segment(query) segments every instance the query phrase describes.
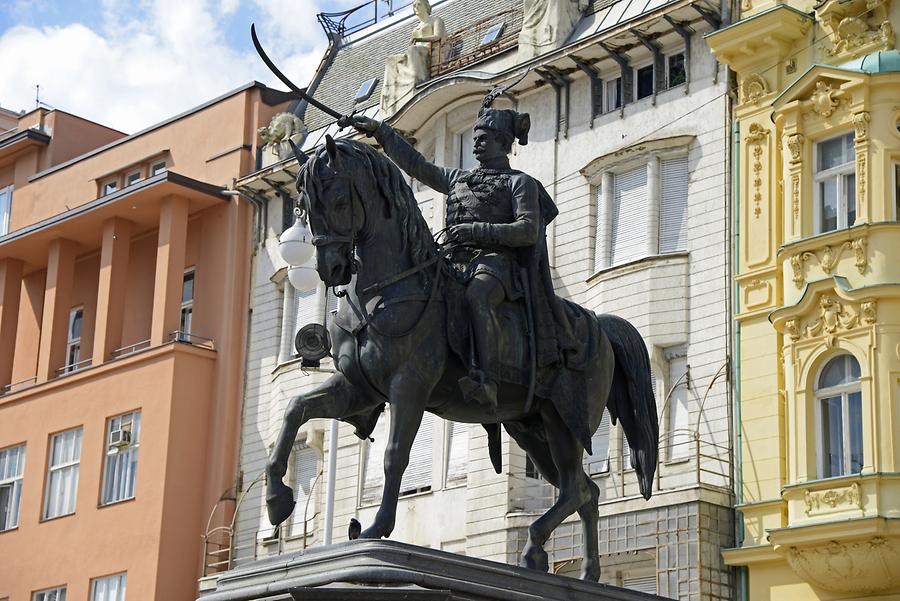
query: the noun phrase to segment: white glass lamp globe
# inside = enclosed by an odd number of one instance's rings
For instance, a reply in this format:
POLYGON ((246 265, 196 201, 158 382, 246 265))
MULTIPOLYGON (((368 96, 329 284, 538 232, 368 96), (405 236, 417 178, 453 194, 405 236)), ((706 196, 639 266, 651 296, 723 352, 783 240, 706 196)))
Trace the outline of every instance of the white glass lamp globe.
POLYGON ((308 262, 313 256, 315 248, 312 242, 312 234, 309 230, 298 217, 292 226, 285 230, 279 238, 279 252, 281 256, 288 265, 295 266, 301 266, 308 262))
POLYGON ((298 291, 303 292, 308 292, 316 289, 318 285, 319 279, 318 274, 314 266, 307 265, 302 265, 298 266, 291 266, 288 270, 288 278, 293 288, 298 291))

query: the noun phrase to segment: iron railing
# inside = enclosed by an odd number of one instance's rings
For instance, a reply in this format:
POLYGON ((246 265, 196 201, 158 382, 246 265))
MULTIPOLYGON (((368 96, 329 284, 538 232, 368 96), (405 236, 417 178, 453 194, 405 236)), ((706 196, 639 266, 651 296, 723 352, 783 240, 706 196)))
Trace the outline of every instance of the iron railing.
POLYGON ((201 336, 184 331, 176 330, 170 334, 170 340, 175 342, 193 345, 214 350, 214 339, 202 336, 201 336))
POLYGON ((60 376, 75 372, 85 368, 92 364, 92 358, 88 358, 71 364, 68 364, 56 369, 56 373, 60 376))
POLYGON ((111 353, 112 357, 117 359, 129 356, 145 349, 149 348, 151 340, 147 339, 112 350, 111 353))
POLYGON ((446 36, 439 42, 432 44, 430 75, 434 77, 462 68, 517 45, 522 22, 522 11, 508 10, 478 20, 464 28, 446 36), (502 32, 492 41, 483 45, 484 36, 491 27, 502 24, 502 32))
POLYGON ((37 376, 31 376, 31 377, 15 382, 2 386, 0 386, 0 396, 2 396, 14 392, 14 389, 21 386, 22 389, 27 388, 36 384, 37 382, 37 376), (26 384, 29 386, 22 386, 26 384))
POLYGON ((347 36, 394 15, 411 4, 411 0, 370 0, 360 5, 345 11, 329 13, 324 12, 317 14, 318 21, 328 35, 347 36))

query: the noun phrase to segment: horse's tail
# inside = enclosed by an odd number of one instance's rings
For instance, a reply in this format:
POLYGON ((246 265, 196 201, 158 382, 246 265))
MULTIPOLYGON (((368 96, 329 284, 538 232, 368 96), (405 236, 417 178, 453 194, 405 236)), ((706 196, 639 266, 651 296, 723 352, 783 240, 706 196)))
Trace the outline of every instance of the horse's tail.
POLYGON ((631 463, 637 474, 642 495, 648 500, 651 496, 654 473, 657 467, 659 426, 655 399, 652 386, 650 362, 647 350, 640 333, 627 321, 617 316, 604 314, 597 316, 600 328, 610 340, 615 358, 615 371, 607 405, 613 422, 620 420, 631 450, 631 463))

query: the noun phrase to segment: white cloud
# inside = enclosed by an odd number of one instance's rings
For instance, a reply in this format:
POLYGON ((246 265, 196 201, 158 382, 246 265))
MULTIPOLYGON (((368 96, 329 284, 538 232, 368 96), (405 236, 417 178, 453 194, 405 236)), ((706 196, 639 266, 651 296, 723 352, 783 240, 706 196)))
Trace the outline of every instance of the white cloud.
MULTIPOLYGON (((103 23, 98 31, 77 22, 59 27, 17 26, 5 31, 0 39, 0 103, 13 110, 33 107, 34 85, 41 84, 41 99, 58 108, 128 132, 137 131, 204 102, 253 79, 274 84, 274 79, 251 50, 236 51, 225 44, 223 15, 233 14, 241 8, 241 0, 143 0, 140 4, 118 0, 102 0, 103 23)), ((315 4, 308 0, 254 0, 263 10, 263 21, 273 32, 270 43, 279 50, 272 55, 299 86, 306 85, 325 49, 324 37, 314 21, 315 4), (285 13, 297 16, 292 19, 284 18, 285 13)))

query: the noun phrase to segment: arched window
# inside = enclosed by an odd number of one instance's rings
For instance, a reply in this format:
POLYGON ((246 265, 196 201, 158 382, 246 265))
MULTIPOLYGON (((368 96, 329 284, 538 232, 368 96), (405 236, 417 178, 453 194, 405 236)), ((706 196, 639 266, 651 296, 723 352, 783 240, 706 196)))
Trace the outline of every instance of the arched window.
POLYGON ((861 388, 860 383, 860 367, 855 358, 848 354, 843 354, 833 358, 826 363, 820 374, 816 383, 815 397, 818 428, 819 473, 822 478, 840 476, 860 472, 863 464, 861 388))

